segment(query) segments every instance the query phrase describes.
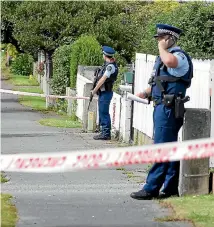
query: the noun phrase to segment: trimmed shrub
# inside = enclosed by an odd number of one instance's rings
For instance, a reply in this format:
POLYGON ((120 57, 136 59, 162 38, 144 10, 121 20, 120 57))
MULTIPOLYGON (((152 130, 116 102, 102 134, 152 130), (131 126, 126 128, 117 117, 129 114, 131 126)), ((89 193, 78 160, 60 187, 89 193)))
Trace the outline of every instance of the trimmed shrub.
POLYGON ((9 43, 4 46, 6 46, 6 50, 7 50, 10 57, 12 57, 12 59, 15 59, 18 54, 18 51, 17 51, 15 46, 10 43, 9 43))
POLYGON ((33 74, 33 57, 31 55, 27 54, 20 54, 12 61, 11 68, 11 72, 18 75, 28 76, 32 74, 33 74))
POLYGON ((71 52, 70 69, 70 87, 75 89, 76 85, 76 79, 78 67, 78 65, 94 66, 98 66, 102 64, 103 62, 101 47, 97 40, 92 36, 83 35, 73 43, 71 52))
POLYGON ((61 95, 65 95, 66 91, 66 86, 67 88, 70 84, 70 70, 71 50, 71 45, 63 45, 55 50, 53 57, 53 77, 50 84, 54 94, 61 95))

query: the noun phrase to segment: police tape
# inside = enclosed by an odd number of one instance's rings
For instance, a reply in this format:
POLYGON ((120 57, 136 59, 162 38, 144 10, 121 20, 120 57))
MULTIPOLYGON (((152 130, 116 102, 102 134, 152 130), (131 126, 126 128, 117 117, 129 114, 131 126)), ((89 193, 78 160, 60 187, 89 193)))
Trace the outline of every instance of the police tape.
MULTIPOLYGON (((26 92, 16 91, 1 89, 0 88, 0 93, 12 94, 14 95, 31 96, 40 97, 56 99, 58 98, 60 99, 64 98, 65 99, 80 99, 89 100, 90 98, 91 97, 77 96, 66 96, 54 95, 50 95, 35 93, 26 92)), ((148 104, 148 100, 140 98, 128 92, 127 93, 127 99, 138 102, 145 104, 148 104)), ((98 99, 96 98, 98 97, 93 97, 94 100, 98 99)))
POLYGON ((29 172, 42 173, 67 172, 71 171, 95 169, 118 167, 122 166, 149 163, 153 163, 184 160, 208 158, 214 156, 214 138, 210 138, 208 139, 202 139, 180 142, 174 142, 141 146, 137 146, 123 147, 93 150, 74 151, 66 152, 45 153, 11 154, 5 154, 1 155, 1 171, 14 172, 29 172))
MULTIPOLYGON (((90 97, 78 96, 66 96, 54 95, 50 95, 35 93, 26 92, 16 91, 1 89, 0 88, 0 93, 12 94, 14 95, 29 96, 42 97, 47 98, 58 99, 56 98, 63 99, 61 98, 70 99, 82 99, 86 100, 90 99, 90 97)), ((93 98, 96 99, 98 98, 93 98)))

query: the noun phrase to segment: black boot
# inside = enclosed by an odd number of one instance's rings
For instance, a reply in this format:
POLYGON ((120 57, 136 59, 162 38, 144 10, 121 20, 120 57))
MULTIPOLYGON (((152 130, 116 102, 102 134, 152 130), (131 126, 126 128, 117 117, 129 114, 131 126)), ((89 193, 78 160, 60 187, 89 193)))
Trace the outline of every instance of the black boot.
POLYGON ((179 197, 179 194, 177 193, 170 193, 160 192, 158 197, 156 198, 159 199, 165 199, 171 197, 179 197))
POLYGON ((95 140, 111 140, 111 136, 105 136, 101 134, 97 135, 96 135, 92 138, 95 140))
POLYGON ((133 199, 142 200, 150 200, 154 198, 157 198, 158 194, 154 194, 147 192, 143 189, 141 190, 140 191, 131 193, 130 195, 133 199))

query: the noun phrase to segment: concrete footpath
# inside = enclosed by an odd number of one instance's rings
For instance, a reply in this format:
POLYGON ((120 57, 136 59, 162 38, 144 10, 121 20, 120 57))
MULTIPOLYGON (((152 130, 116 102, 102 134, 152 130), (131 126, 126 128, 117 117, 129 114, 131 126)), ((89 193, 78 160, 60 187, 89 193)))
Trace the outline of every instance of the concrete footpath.
MULTIPOLYGON (((130 193, 138 189, 138 184, 134 182, 128 181, 127 176, 120 171, 113 168, 112 169, 83 171, 78 172, 50 174, 14 173, 5 173, 10 179, 10 181, 2 185, 2 192, 14 195, 14 202, 18 210, 19 220, 16 227, 29 227, 33 226, 44 227, 95 227, 99 226, 106 227, 177 227, 187 227, 192 226, 188 223, 174 222, 168 222, 162 223, 154 221, 154 218, 162 217, 169 214, 170 211, 160 207, 156 201, 136 201, 129 197, 130 193)), ((45 114, 36 112, 19 104, 15 95, 1 94, 1 143, 2 147, 1 151, 3 154, 41 152, 58 152, 91 149, 95 149, 103 147, 111 147, 115 145, 108 142, 98 141, 94 141, 91 134, 81 134, 79 129, 64 129, 42 126, 37 122, 40 118, 49 117, 45 114)), ((6 83, 2 82, 2 88, 6 89, 11 88, 6 83)))

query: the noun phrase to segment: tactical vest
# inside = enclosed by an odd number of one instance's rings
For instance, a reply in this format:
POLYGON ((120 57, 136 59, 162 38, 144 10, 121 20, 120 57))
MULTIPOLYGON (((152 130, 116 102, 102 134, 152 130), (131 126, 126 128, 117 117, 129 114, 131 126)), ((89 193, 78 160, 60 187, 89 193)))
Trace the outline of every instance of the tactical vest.
POLYGON ((118 67, 116 63, 117 62, 106 62, 101 68, 97 76, 98 76, 96 84, 100 79, 101 79, 105 72, 108 65, 111 64, 115 66, 115 72, 109 76, 111 77, 109 78, 107 78, 103 85, 102 85, 98 91, 98 93, 101 91, 112 91, 114 82, 117 80, 118 71, 118 67))
POLYGON ((167 68, 163 63, 160 57, 157 57, 153 68, 153 72, 151 77, 148 83, 152 86, 152 90, 151 95, 153 101, 157 103, 160 103, 163 97, 163 94, 173 94, 176 96, 181 95, 183 98, 186 94, 186 89, 190 87, 191 83, 191 80, 193 76, 193 65, 191 59, 185 52, 180 49, 179 49, 168 51, 171 53, 178 52, 182 52, 187 58, 189 65, 189 69, 185 75, 181 77, 176 77, 171 75, 167 70, 167 68))

